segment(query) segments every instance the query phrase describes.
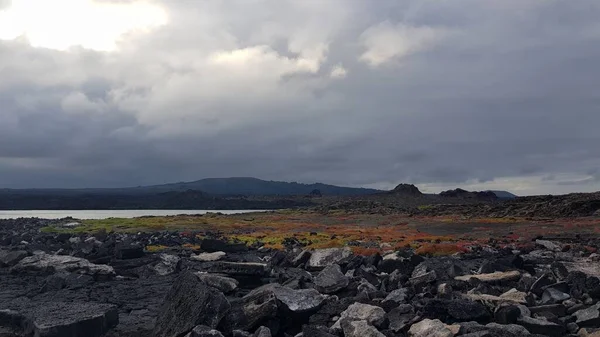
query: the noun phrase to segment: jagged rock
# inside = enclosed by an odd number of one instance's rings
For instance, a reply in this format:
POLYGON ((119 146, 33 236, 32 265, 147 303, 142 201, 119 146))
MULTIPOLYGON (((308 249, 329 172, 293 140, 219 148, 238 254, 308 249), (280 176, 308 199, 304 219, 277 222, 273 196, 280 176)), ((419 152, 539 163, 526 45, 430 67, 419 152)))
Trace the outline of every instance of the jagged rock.
POLYGON ((375 326, 380 326, 385 320, 385 311, 380 307, 375 306, 366 304, 358 303, 354 303, 341 313, 340 319, 331 327, 335 330, 340 330, 342 321, 345 320, 353 321, 360 320, 364 320, 371 324, 375 326))
POLYGON ((272 286, 273 291, 277 299, 289 310, 296 313, 304 313, 317 310, 322 304, 325 299, 326 298, 314 289, 303 289, 295 290, 287 287, 279 286, 272 286))
POLYGON ((271 330, 267 327, 262 326, 257 329, 257 330, 253 335, 253 337, 272 337, 271 330))
POLYGON ((213 273, 218 273, 230 275, 235 276, 249 276, 260 277, 268 275, 268 265, 265 263, 249 262, 214 262, 207 270, 213 273))
POLYGON ((414 320, 416 316, 413 309, 411 305, 405 304, 407 305, 401 305, 393 309, 385 315, 389 323, 389 329, 395 332, 398 332, 403 330, 411 324, 414 320))
POLYGON ((557 280, 565 280, 569 277, 569 273, 567 269, 563 263, 556 261, 551 264, 550 268, 557 280))
POLYGON ((410 276, 414 270, 415 266, 422 262, 423 258, 417 255, 412 256, 407 258, 408 257, 401 256, 397 253, 393 253, 384 255, 378 266, 378 270, 388 273, 398 273, 402 275, 410 276))
POLYGON ((0 250, 0 267, 9 267, 13 266, 23 259, 29 255, 26 251, 12 251, 0 250))
POLYGON ((341 313, 358 300, 357 298, 347 298, 339 299, 334 295, 326 299, 322 307, 314 314, 309 318, 309 323, 313 325, 318 325, 329 326, 337 321, 341 315, 341 313))
POLYGON ((312 254, 309 252, 311 251, 303 250, 292 260, 292 266, 297 267, 304 264, 308 262, 312 254))
POLYGON ((543 293, 541 303, 544 304, 553 304, 560 303, 566 300, 571 298, 572 297, 568 294, 555 289, 556 288, 547 288, 543 293))
POLYGON ((223 337, 223 336, 219 331, 203 325, 199 325, 199 326, 194 327, 194 329, 189 333, 184 337, 223 337))
POLYGON ((524 327, 530 332, 536 334, 540 334, 544 335, 549 336, 563 337, 566 330, 564 326, 551 322, 545 320, 528 317, 519 318, 518 323, 524 327))
POLYGON ((431 283, 435 282, 437 279, 437 275, 435 271, 432 271, 416 276, 409 279, 409 283, 414 286, 417 287, 425 285, 431 283))
POLYGON ((350 320, 344 319, 341 324, 345 337, 387 337, 380 332, 374 327, 364 320, 350 320))
POLYGON ((216 328, 220 321, 226 314, 230 308, 230 304, 222 293, 200 281, 197 276, 189 272, 185 272, 177 278, 167 295, 159 311, 159 313, 153 333, 153 337, 168 337, 184 335, 193 329, 196 325, 204 325, 212 328, 216 328))
POLYGON ((453 337, 454 335, 450 329, 443 323, 437 319, 433 320, 429 319, 425 319, 421 321, 412 325, 408 332, 408 337, 453 337))
POLYGON ((317 249, 312 252, 307 264, 307 267, 312 268, 322 268, 338 263, 343 260, 351 256, 353 252, 347 247, 342 248, 337 248, 317 249))
POLYGON ((167 254, 160 254, 160 262, 156 264, 153 268, 157 274, 163 276, 172 274, 180 270, 181 264, 181 260, 178 256, 167 254))
POLYGON ((219 252, 207 253, 201 253, 197 255, 193 255, 189 258, 196 261, 205 262, 209 262, 221 260, 222 258, 226 256, 226 252, 217 251, 219 252))
POLYGON ((208 273, 197 272, 196 275, 201 281, 214 288, 215 288, 224 293, 228 293, 233 291, 238 288, 239 282, 232 278, 222 276, 208 273))
POLYGON ((588 308, 577 311, 573 314, 576 318, 575 323, 581 327, 585 327, 594 326, 600 325, 600 304, 595 305, 588 308))
POLYGON ((252 291, 242 298, 231 302, 231 308, 220 324, 220 331, 244 330, 249 331, 256 329, 261 323, 271 319, 275 319, 278 311, 278 304, 277 299, 272 289, 267 286, 263 286, 252 291))
MULTIPOLYGON (((464 274, 464 270, 469 269, 464 262, 458 259, 450 257, 441 257, 439 258, 434 258, 422 260, 414 269, 411 276, 414 279, 413 282, 420 277, 425 277, 428 275, 435 275, 436 280, 447 280, 459 275, 464 274)), ((426 284, 427 282, 421 283, 426 284)))
POLYGON ((521 277, 521 273, 517 271, 509 271, 507 272, 496 272, 488 274, 464 275, 455 277, 455 280, 464 281, 469 281, 472 277, 483 282, 491 282, 512 281, 517 280, 521 277))
POLYGON ((406 288, 400 288, 390 292, 384 300, 383 303, 390 303, 392 302, 396 304, 406 303, 407 300, 409 296, 409 290, 406 288))
POLYGON ((318 290, 323 293, 327 294, 331 294, 336 292, 347 287, 349 283, 349 279, 343 274, 339 265, 334 264, 327 267, 320 272, 315 279, 315 284, 318 290))
POLYGON ((68 273, 64 272, 58 272, 60 273, 53 274, 47 277, 42 284, 40 288, 40 292, 42 293, 50 291, 57 291, 66 288, 73 290, 81 289, 94 283, 94 277, 89 275, 68 273))
POLYGON ((71 272, 96 276, 111 277, 115 275, 114 269, 110 266, 106 265, 100 265, 94 264, 85 259, 71 256, 57 255, 50 255, 43 253, 24 258, 11 268, 11 273, 20 273, 35 272, 45 274, 50 274, 58 272, 71 272))
POLYGON ((543 247, 548 250, 556 252, 560 252, 562 249, 560 245, 554 242, 547 240, 541 240, 539 239, 535 241, 536 244, 543 247))
POLYGON ((530 291, 539 296, 541 296, 541 295, 546 287, 552 285, 554 282, 553 276, 551 274, 547 273, 538 278, 533 284, 531 287, 530 291))

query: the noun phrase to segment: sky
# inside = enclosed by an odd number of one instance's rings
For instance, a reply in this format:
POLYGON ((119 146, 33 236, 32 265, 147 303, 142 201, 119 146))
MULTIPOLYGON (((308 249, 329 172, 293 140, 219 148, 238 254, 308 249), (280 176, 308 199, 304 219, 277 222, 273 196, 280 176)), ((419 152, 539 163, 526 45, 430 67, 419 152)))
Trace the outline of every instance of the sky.
POLYGON ((422 191, 433 192, 459 187, 475 190, 504 189, 520 195, 600 191, 600 0, 591 0, 201 0, 0 0, 0 187, 16 188, 79 187, 120 187, 194 180, 210 177, 250 176, 271 180, 326 183, 389 189, 400 183, 415 183, 422 191))

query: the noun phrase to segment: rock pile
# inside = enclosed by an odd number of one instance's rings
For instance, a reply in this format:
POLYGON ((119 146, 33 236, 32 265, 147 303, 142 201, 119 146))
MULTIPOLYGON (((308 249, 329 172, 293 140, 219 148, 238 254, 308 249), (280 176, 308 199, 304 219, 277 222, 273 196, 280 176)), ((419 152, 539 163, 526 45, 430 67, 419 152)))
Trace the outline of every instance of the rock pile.
POLYGON ((150 253, 141 248, 149 244, 184 243, 192 239, 178 233, 81 235, 47 234, 38 233, 28 238, 28 243, 4 244, 0 251, 0 336, 72 337, 81 336, 137 337, 142 336, 167 337, 288 337, 441 337, 596 336, 600 330, 600 269, 597 265, 598 257, 577 244, 538 240, 534 249, 520 251, 491 245, 470 253, 444 257, 420 257, 408 249, 369 257, 355 256, 347 247, 308 251, 297 248, 284 252, 265 249, 251 250, 212 239, 195 251, 181 249, 158 253, 150 253))

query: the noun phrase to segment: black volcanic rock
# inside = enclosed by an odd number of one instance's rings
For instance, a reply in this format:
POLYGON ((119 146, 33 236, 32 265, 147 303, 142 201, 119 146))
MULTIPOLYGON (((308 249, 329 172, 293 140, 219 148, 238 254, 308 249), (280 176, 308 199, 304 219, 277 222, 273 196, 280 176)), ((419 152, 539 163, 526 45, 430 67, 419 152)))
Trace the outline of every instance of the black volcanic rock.
POLYGON ((398 184, 391 192, 395 194, 399 194, 409 196, 421 196, 422 194, 418 188, 414 185, 410 184, 398 184))
POLYGON ((191 273, 187 272, 180 275, 165 298, 165 301, 160 309, 157 322, 153 332, 153 336, 160 337, 180 336, 190 332, 196 325, 205 325, 211 328, 215 328, 230 308, 230 304, 222 293, 217 291, 201 282, 197 276, 191 273))

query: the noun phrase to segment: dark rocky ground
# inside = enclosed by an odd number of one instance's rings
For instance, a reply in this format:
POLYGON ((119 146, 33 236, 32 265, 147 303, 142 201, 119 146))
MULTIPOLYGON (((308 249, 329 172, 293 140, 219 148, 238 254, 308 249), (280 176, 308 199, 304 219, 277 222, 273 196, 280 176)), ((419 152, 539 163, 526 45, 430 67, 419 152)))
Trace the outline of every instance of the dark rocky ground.
POLYGON ((579 193, 560 195, 518 197, 514 199, 504 200, 491 197, 487 194, 475 193, 470 192, 457 194, 455 190, 436 195, 419 194, 415 196, 413 191, 404 189, 399 192, 393 192, 382 194, 349 198, 325 198, 316 209, 322 212, 327 212, 333 210, 342 210, 362 214, 391 214, 400 213, 427 216, 460 215, 466 217, 490 217, 494 218, 515 217, 559 218, 600 216, 600 192, 592 193, 579 193))
POLYGON ((70 337, 79 336, 143 337, 246 336, 366 337, 375 336, 450 337, 521 336, 600 336, 600 256, 594 253, 600 241, 591 239, 584 244, 575 240, 553 241, 538 240, 528 249, 499 248, 492 243, 477 247, 465 254, 442 257, 424 257, 415 255, 408 249, 367 257, 353 255, 346 247, 307 251, 290 240, 287 251, 249 250, 246 246, 171 232, 128 234, 116 233, 76 234, 56 234, 40 233, 39 228, 61 221, 22 219, 0 221, 0 336, 70 337), (155 254, 144 251, 143 246, 152 245, 183 246, 187 244, 200 246, 195 251, 183 248, 155 254))

